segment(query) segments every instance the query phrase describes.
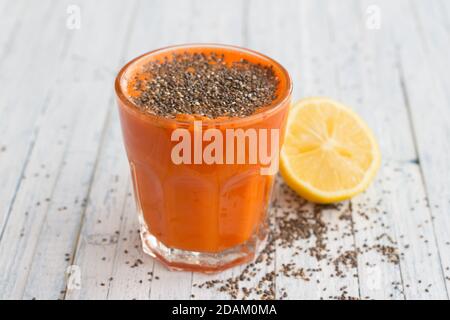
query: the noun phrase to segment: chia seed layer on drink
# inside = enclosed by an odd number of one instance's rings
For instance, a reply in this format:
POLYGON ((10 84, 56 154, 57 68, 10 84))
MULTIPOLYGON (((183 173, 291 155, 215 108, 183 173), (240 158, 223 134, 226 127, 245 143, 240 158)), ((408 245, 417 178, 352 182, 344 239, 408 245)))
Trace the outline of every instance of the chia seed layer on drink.
POLYGON ((214 119, 218 117, 246 117, 256 112, 259 108, 270 105, 277 97, 277 88, 279 81, 271 67, 253 63, 243 59, 231 63, 226 61, 224 56, 213 53, 208 54, 202 53, 177 53, 163 60, 152 61, 143 66, 143 72, 148 76, 134 79, 134 89, 140 94, 132 99, 136 106, 143 112, 169 118, 173 118, 180 114, 196 115, 214 119))

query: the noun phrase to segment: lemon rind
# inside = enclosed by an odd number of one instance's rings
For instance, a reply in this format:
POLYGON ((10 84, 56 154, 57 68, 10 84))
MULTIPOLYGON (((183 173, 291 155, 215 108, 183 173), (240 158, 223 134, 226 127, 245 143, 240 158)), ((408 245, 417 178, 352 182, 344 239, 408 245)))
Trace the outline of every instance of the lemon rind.
MULTIPOLYGON (((354 118, 367 134, 371 142, 373 155, 373 160, 371 165, 358 185, 353 188, 330 192, 321 190, 313 186, 309 183, 299 178, 295 179, 296 175, 289 165, 289 161, 283 151, 281 151, 280 172, 284 179, 287 185, 308 201, 319 203, 332 203, 346 200, 366 190, 372 181, 381 164, 381 156, 378 145, 371 130, 363 120, 350 108, 340 103, 324 97, 310 97, 301 100, 292 105, 290 112, 298 112, 296 109, 304 107, 311 104, 328 103, 343 109, 354 118)), ((289 115, 286 132, 290 125, 295 117, 289 115)))

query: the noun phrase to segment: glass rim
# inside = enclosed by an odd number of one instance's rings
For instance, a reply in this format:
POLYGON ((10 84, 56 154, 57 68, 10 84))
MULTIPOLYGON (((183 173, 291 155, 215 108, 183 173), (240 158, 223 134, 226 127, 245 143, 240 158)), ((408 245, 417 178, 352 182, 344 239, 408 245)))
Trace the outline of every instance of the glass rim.
POLYGON ((268 61, 270 65, 276 67, 285 78, 286 84, 286 88, 280 93, 280 98, 268 105, 264 106, 265 110, 250 115, 245 117, 235 117, 215 119, 197 119, 202 122, 202 126, 207 126, 231 124, 242 124, 259 120, 277 111, 285 105, 291 96, 293 88, 292 80, 287 70, 277 61, 259 52, 239 46, 213 43, 187 43, 183 44, 167 46, 153 50, 138 56, 125 64, 118 73, 115 79, 115 89, 116 95, 120 102, 125 106, 127 111, 147 121, 170 125, 192 125, 194 120, 188 119, 183 119, 169 118, 140 111, 132 101, 127 96, 123 91, 122 79, 129 68, 140 60, 152 55, 184 48, 204 48, 206 49, 211 48, 218 49, 223 48, 228 50, 241 52, 268 61))

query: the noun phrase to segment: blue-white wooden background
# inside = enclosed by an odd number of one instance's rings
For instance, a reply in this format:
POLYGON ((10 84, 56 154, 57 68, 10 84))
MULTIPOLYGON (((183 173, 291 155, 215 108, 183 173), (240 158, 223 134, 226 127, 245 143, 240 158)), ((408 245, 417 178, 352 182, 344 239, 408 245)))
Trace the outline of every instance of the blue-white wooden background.
POLYGON ((339 213, 332 209, 324 215, 330 229, 327 244, 332 254, 380 243, 380 235, 387 234, 400 254, 400 264, 389 263, 376 250, 358 254, 356 266, 345 268, 343 277, 333 277, 333 267, 304 255, 293 256, 289 249, 277 248, 273 261, 260 272, 276 271, 277 275, 272 284, 279 299, 285 291, 289 298, 317 299, 341 296, 343 286, 348 297, 382 299, 448 299, 450 283, 450 1, 364 0, 325 1, 321 0, 233 0, 63 1, 0 0, 0 298, 9 299, 152 299, 229 298, 229 294, 213 289, 199 288, 196 284, 213 279, 225 279, 239 272, 239 267, 215 276, 168 271, 141 252, 137 231, 137 222, 131 192, 128 165, 123 148, 113 92, 113 80, 120 66, 137 55, 162 46, 191 42, 214 42, 240 45, 260 51, 278 60, 288 68, 295 82, 295 97, 328 96, 350 105, 367 121, 377 136, 383 154, 383 164, 376 181, 369 190, 351 201, 353 208, 364 208, 368 219, 353 211, 350 219, 339 219, 339 213), (291 261, 301 267, 318 269, 310 281, 285 277, 279 267, 291 261), (139 258, 144 263, 133 269, 126 262, 134 263, 139 258), (71 267, 76 281, 67 274, 71 267), (73 20, 79 11, 80 22, 73 20))

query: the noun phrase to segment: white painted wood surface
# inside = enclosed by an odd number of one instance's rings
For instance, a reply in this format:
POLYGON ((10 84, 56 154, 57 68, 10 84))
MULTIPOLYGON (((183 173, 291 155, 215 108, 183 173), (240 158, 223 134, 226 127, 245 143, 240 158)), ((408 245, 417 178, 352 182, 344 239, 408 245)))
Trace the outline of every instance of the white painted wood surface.
MULTIPOLYGON (((326 235, 327 259, 317 260, 306 252, 314 246, 314 238, 297 239, 294 244, 303 248, 304 253, 295 255, 293 249, 277 245, 271 260, 239 285, 254 289, 260 283, 276 292, 269 298, 305 299, 359 298, 364 299, 448 299, 450 282, 450 64, 450 4, 444 0, 420 1, 294 0, 282 1, 257 0, 207 1, 192 0, 120 1, 63 1, 49 0, 37 2, 0 0, 0 176, 2 184, 0 195, 0 299, 259 299, 262 295, 253 291, 246 297, 240 289, 235 296, 220 290, 220 284, 207 289, 206 281, 238 279, 247 266, 237 267, 217 275, 208 275, 186 272, 170 272, 141 252, 127 160, 124 152, 113 93, 113 78, 122 64, 141 53, 170 44, 192 42, 216 42, 246 46, 272 56, 288 68, 295 82, 294 98, 323 95, 332 97, 350 105, 366 120, 378 138, 383 157, 383 164, 377 179, 368 191, 335 209, 329 208, 321 213, 328 229, 326 235), (336 277, 333 259, 344 252, 356 252, 357 264, 343 267, 341 276, 336 277), (73 30, 66 28, 67 6, 77 4, 81 11, 81 28, 73 30), (293 278, 282 272, 283 266, 290 263, 306 271, 307 277, 293 278), (399 264, 392 263, 375 248, 391 246, 398 254, 399 264), (374 10, 380 11, 380 29, 367 24, 374 10), (268 282, 263 279, 268 272, 275 272, 275 277, 268 282)), ((315 206, 303 202, 278 179, 272 220, 283 212, 311 214, 315 206)))

